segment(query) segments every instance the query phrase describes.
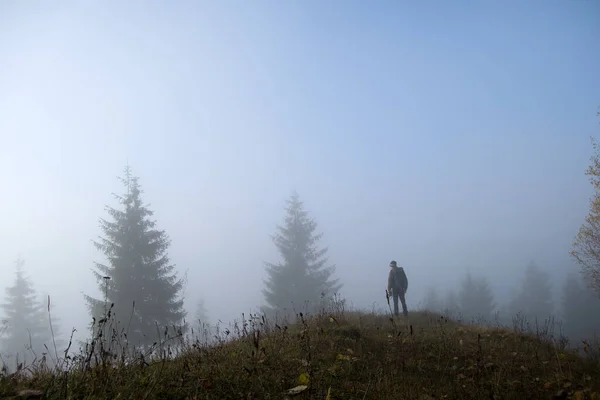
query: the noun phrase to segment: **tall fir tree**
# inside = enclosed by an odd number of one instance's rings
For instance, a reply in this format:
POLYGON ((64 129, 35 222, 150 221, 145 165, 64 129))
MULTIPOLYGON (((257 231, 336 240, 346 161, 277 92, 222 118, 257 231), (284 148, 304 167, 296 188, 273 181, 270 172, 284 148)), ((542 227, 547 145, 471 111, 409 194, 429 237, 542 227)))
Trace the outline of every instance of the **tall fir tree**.
POLYGON ((474 278, 468 271, 462 282, 459 294, 459 305, 463 318, 469 322, 475 322, 482 319, 486 322, 489 322, 495 309, 494 298, 493 293, 487 280, 483 277, 474 278))
POLYGON ((52 340, 47 318, 45 318, 44 305, 38 301, 37 295, 32 283, 23 269, 24 261, 19 258, 16 262, 15 279, 13 285, 6 288, 6 300, 1 306, 4 311, 6 323, 4 330, 4 335, 1 344, 2 352, 18 358, 19 362, 27 363, 36 359, 41 360, 47 350, 52 348, 52 340))
POLYGON ((192 325, 198 333, 194 339, 199 339, 203 343, 209 342, 211 340, 213 331, 210 324, 208 312, 205 306, 204 299, 200 298, 196 304, 196 309, 194 314, 195 318, 192 325))
POLYGON ((195 323, 198 323, 205 324, 209 323, 208 318, 208 312, 205 306, 204 298, 203 300, 202 298, 197 301, 196 305, 196 309, 194 314, 195 318, 195 323))
POLYGON ((538 327, 553 317, 554 308, 552 295, 553 291, 550 282, 550 277, 548 273, 540 268, 534 261, 527 265, 521 287, 515 298, 511 302, 510 309, 513 316, 519 315, 520 319, 525 323, 531 327, 537 323, 538 327))
POLYGON ((489 282, 488 279, 482 276, 476 280, 477 297, 479 304, 479 311, 483 318, 490 322, 496 309, 496 305, 494 299, 494 294, 489 282))
POLYGON ((475 280, 469 270, 465 275, 460 285, 460 288, 458 292, 458 302, 462 317, 466 319, 473 317, 473 308, 475 304, 476 300, 476 287, 475 280))
POLYGON ((129 166, 126 166, 123 178, 119 178, 126 189, 124 195, 114 195, 121 205, 121 210, 107 206, 106 209, 112 220, 100 219, 100 223, 104 236, 93 242, 95 247, 104 253, 108 261, 107 264, 95 263, 94 275, 105 298, 100 300, 84 294, 91 313, 98 320, 112 303, 111 317, 114 324, 112 328, 119 334, 125 334, 128 343, 137 346, 147 346, 162 338, 157 336, 171 327, 182 327, 185 313, 180 292, 183 287, 183 280, 178 278, 167 252, 171 241, 165 231, 156 229, 156 222, 150 219, 154 214, 141 200, 142 191, 137 177, 133 175, 129 166))
POLYGON ((327 247, 319 249, 317 243, 322 239, 323 233, 316 233, 317 225, 314 219, 310 217, 298 195, 295 191, 286 202, 284 226, 277 225, 277 233, 273 236, 273 240, 283 260, 277 264, 265 263, 268 280, 264 281, 265 287, 262 291, 268 306, 262 308, 268 315, 276 312, 288 317, 293 317, 294 312, 314 312, 323 304, 321 300, 331 298, 342 286, 337 279, 331 278, 335 272, 335 265, 327 266, 328 260, 326 256, 327 247))
POLYGON ((600 300, 594 290, 580 280, 580 277, 571 272, 567 277, 563 285, 562 292, 561 310, 563 326, 563 332, 568 338, 571 344, 575 346, 581 345, 581 340, 586 340, 591 341, 600 335, 600 322, 596 316, 600 315, 600 300))
POLYGON ((451 318, 456 318, 460 313, 460 309, 459 298, 455 291, 449 290, 446 294, 444 298, 443 305, 443 313, 446 317, 451 318))
POLYGON ((438 312, 442 311, 444 307, 442 302, 438 294, 438 293, 434 287, 429 287, 425 296, 423 305, 424 309, 430 312, 438 312))

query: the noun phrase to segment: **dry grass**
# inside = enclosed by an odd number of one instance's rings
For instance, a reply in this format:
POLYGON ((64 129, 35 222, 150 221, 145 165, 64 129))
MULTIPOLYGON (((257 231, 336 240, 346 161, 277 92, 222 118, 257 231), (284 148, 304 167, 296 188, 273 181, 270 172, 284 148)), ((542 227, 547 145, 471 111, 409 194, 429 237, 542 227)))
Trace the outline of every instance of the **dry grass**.
POLYGON ((411 313, 408 320, 372 313, 349 312, 339 308, 311 317, 301 316, 295 324, 287 326, 254 315, 242 321, 235 333, 229 331, 216 343, 210 346, 183 340, 163 346, 157 357, 143 356, 140 352, 116 359, 103 349, 95 363, 89 346, 79 357, 68 358, 60 371, 36 366, 0 378, 0 398, 101 399, 319 399, 497 399, 600 398, 600 369, 598 364, 572 354, 557 342, 503 329, 465 326, 426 312, 411 313), (293 388, 300 392, 296 395, 286 393, 293 388))

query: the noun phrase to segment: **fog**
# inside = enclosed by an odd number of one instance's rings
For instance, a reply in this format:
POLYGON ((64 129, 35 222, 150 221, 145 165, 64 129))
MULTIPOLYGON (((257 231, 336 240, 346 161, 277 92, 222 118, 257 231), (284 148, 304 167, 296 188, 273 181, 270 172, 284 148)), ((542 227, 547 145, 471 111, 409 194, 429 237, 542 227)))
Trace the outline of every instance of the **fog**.
POLYGON ((198 301, 203 301, 211 321, 230 321, 263 305, 264 263, 281 260, 271 236, 284 217, 285 200, 296 190, 324 236, 321 241, 342 285, 341 294, 355 308, 384 307, 390 259, 404 268, 410 283, 407 299, 409 310, 416 308, 430 288, 456 288, 466 271, 488 277, 497 303, 505 303, 523 278, 525 267, 532 261, 548 272, 558 297, 564 277, 579 270, 569 256, 572 241, 587 214, 592 188, 584 174, 592 152, 590 137, 599 134, 600 5, 594 2, 539 2, 490 4, 440 3, 284 2, 77 2, 29 3, 10 1, 0 3, 0 266, 1 288, 13 284, 15 260, 20 256, 38 294, 51 296, 63 333, 75 327, 83 340, 90 318, 82 293, 102 297, 91 268, 106 258, 91 243, 100 236, 99 218, 108 218, 104 205, 119 207, 112 193, 123 193, 118 178, 127 164, 134 169, 159 228, 166 231, 172 242, 168 252, 180 276, 186 275, 185 308, 192 317, 198 301))

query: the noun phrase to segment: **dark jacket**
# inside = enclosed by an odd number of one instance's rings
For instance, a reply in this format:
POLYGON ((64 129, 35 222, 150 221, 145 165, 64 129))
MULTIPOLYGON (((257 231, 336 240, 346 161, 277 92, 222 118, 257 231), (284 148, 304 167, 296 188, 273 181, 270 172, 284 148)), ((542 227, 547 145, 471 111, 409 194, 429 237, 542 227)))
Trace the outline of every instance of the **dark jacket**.
POLYGON ((408 280, 404 270, 402 267, 391 267, 388 278, 388 291, 393 293, 398 294, 406 292, 408 285, 408 280))

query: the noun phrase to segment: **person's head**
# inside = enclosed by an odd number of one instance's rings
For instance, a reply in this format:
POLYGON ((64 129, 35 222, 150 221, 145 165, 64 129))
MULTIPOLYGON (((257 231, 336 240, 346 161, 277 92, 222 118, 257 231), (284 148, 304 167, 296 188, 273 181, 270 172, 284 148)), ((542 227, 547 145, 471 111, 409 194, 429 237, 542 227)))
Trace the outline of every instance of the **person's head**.
POLYGON ((394 268, 398 266, 397 265, 396 261, 391 261, 390 264, 390 268, 394 268))

